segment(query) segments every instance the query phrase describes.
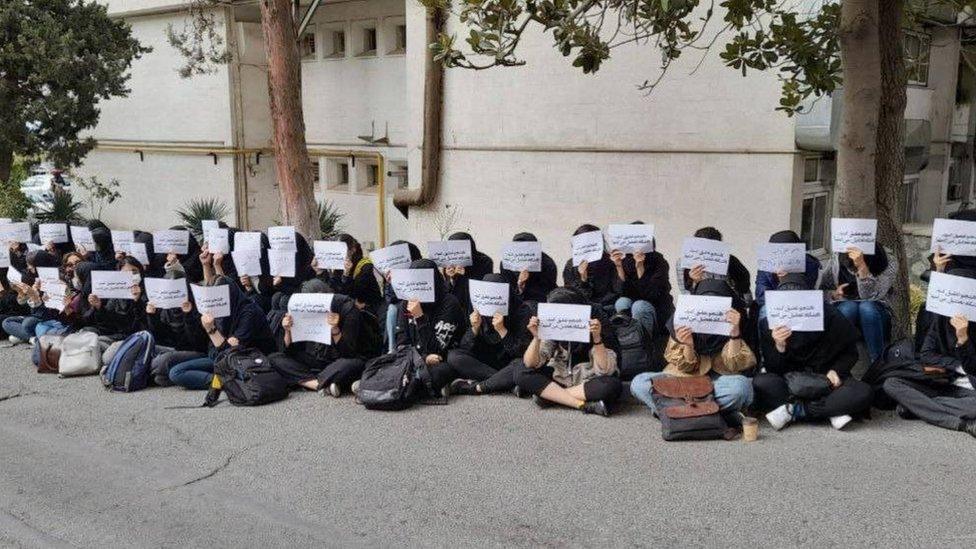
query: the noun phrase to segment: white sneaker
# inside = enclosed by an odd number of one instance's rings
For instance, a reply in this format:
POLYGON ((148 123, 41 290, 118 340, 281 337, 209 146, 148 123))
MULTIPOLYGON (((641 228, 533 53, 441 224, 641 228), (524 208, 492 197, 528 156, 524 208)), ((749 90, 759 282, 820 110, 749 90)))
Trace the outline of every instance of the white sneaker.
POLYGON ((23 343, 24 341, 12 335, 8 336, 8 340, 11 344, 15 345, 23 343))
POLYGON ((36 344, 36 337, 31 337, 29 340, 29 344, 33 346, 34 345, 36 344))
POLYGON ((328 391, 331 396, 338 399, 341 395, 341 388, 337 383, 333 383, 328 386, 328 391))
POLYGON ((830 422, 833 427, 838 430, 841 430, 854 419, 849 415, 842 415, 840 416, 835 416, 830 418, 830 422))
POLYGON ((351 387, 351 390, 354 394, 358 395, 360 383, 360 380, 355 380, 357 381, 354 381, 351 387))
POLYGON ((794 420, 793 411, 793 406, 788 403, 777 408, 765 415, 767 420, 774 429, 778 431, 784 428, 794 420))

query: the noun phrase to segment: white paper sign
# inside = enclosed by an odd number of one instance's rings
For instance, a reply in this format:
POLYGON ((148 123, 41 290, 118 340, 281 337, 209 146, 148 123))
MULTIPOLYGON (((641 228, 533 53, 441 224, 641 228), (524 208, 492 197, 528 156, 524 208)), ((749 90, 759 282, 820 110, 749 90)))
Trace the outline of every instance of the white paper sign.
POLYGON ((804 243, 764 243, 757 246, 757 256, 758 270, 773 273, 784 271, 788 273, 806 273, 806 247, 804 243))
POLYGON ((501 264, 502 268, 512 271, 519 272, 523 270, 530 272, 540 272, 542 269, 542 246, 540 242, 532 241, 519 241, 506 244, 502 251, 502 255, 501 264))
POLYGON ((607 232, 610 250, 618 250, 627 254, 632 254, 636 252, 640 252, 649 253, 654 251, 654 226, 646 224, 615 224, 609 226, 607 232))
POLYGON ((160 231, 155 231, 153 234, 154 252, 158 254, 165 254, 174 253, 180 255, 187 254, 189 245, 189 232, 185 230, 164 230, 160 231))
POLYGON ((48 286, 57 284, 61 282, 59 269, 56 267, 37 267, 37 277, 41 284, 43 289, 47 288, 48 286))
POLYGON ((398 299, 409 301, 416 300, 422 303, 430 303, 435 301, 435 291, 434 282, 435 278, 433 269, 392 269, 391 284, 398 299))
POLYGON ((208 230, 205 234, 205 242, 208 246, 208 250, 213 253, 219 253, 226 254, 230 252, 229 232, 228 229, 223 229, 218 228, 208 230))
POLYGON ((132 275, 126 271, 91 271, 92 294, 102 299, 115 299, 134 300, 132 293, 133 282, 132 275))
POLYGON ((80 226, 71 226, 70 228, 71 240, 76 247, 80 246, 87 250, 91 251, 95 249, 96 245, 89 228, 80 226))
POLYGON ((498 312, 507 317, 509 306, 509 287, 508 283, 488 282, 471 279, 469 282, 469 291, 470 299, 473 309, 478 311, 482 316, 491 317, 498 312))
POLYGON ((316 241, 313 243, 315 260, 319 269, 328 270, 343 270, 345 267, 345 262, 348 251, 348 247, 346 243, 342 241, 316 241))
POLYGON ((967 256, 976 256, 976 222, 970 221, 943 219, 934 219, 930 251, 934 252, 938 250, 944 253, 967 256))
POLYGON ((404 269, 408 267, 412 261, 409 248, 407 244, 399 244, 374 250, 369 254, 370 258, 373 263, 375 268, 379 273, 384 274, 395 269, 404 269))
POLYGON ((796 332, 822 332, 824 328, 824 292, 817 290, 800 290, 798 291, 768 291, 764 294, 768 321, 768 325, 772 328, 780 326, 785 326, 796 332))
POLYGON ((592 313, 591 306, 587 305, 540 303, 538 305, 537 317, 539 321, 539 339, 544 340, 579 342, 585 343, 590 342, 589 325, 592 313))
POLYGON ((225 284, 214 286, 207 286, 191 285, 191 287, 196 307, 201 315, 209 314, 216 319, 228 317, 231 313, 230 308, 229 286, 225 284))
POLYGON ((683 326, 691 328, 695 334, 708 334, 729 336, 731 332, 731 324, 726 321, 725 316, 732 307, 732 297, 702 296, 687 294, 679 294, 674 317, 674 324, 675 328, 683 326))
POLYGON ((38 225, 38 229, 39 239, 42 244, 52 242, 56 244, 69 242, 68 229, 68 225, 64 223, 45 223, 38 225))
POLYGON ((684 239, 682 250, 681 267, 685 269, 691 269, 698 265, 703 265, 705 272, 721 275, 727 275, 731 247, 722 241, 693 237, 684 239))
POLYGON ((219 229, 220 227, 219 221, 215 220, 201 220, 201 229, 203 234, 205 235, 212 230, 219 229))
POLYGON ((236 232, 234 235, 233 250, 256 250, 260 251, 262 248, 262 233, 258 232, 236 232))
POLYGON ((39 251, 46 250, 44 246, 37 244, 32 243, 34 242, 27 242, 26 244, 28 253, 29 252, 39 251))
POLYGON ((236 271, 239 276, 260 276, 263 274, 260 260, 260 252, 255 249, 248 249, 238 250, 236 249, 231 253, 236 271))
POLYGON ((834 253, 844 253, 850 247, 856 247, 866 255, 874 255, 877 230, 877 219, 831 218, 831 248, 834 253))
POLYGON ((926 310, 947 317, 951 317, 957 314, 962 314, 971 322, 976 321, 976 279, 951 275, 932 271, 928 287, 926 302, 926 310))
POLYGON ((573 236, 571 241, 572 251, 572 262, 573 266, 578 266, 584 261, 591 263, 602 259, 604 250, 604 243, 602 231, 592 231, 573 236))
POLYGON ((275 226, 273 227, 268 227, 267 232, 271 249, 297 251, 295 227, 291 226, 275 226))
POLYGON ((31 235, 30 224, 27 222, 19 222, 17 223, 7 223, 0 226, 0 242, 6 243, 10 242, 25 243, 31 241, 31 235))
POLYGON ((57 283, 44 287, 44 303, 46 308, 58 311, 63 311, 66 305, 66 296, 68 288, 66 284, 62 282, 57 282, 57 283))
POLYGON ((131 243, 134 242, 134 233, 131 231, 123 231, 111 230, 111 236, 114 247, 116 251, 126 251, 131 243))
MULTIPOLYGON (((9 248, 4 247, 0 249, 0 268, 8 268, 11 266, 10 259, 10 255, 9 248)), ((0 247, 4 244, 0 241, 0 247)))
POLYGON ((450 240, 446 241, 432 241, 428 242, 428 258, 434 261, 439 267, 460 266, 469 266, 473 265, 471 246, 471 241, 467 240, 450 240))
POLYGON ((180 308, 184 302, 188 301, 188 292, 186 279, 146 278, 144 280, 147 298, 148 302, 160 309, 171 309, 180 308))
POLYGON ((331 327, 327 321, 327 316, 331 309, 334 294, 328 293, 298 293, 291 296, 288 303, 288 310, 293 322, 291 330, 291 341, 311 341, 331 346, 331 327))
POLYGON ((22 273, 15 268, 14 267, 10 267, 7 272, 7 279, 11 286, 23 283, 23 278, 22 273))
POLYGON ((292 250, 282 249, 268 249, 269 270, 269 274, 274 277, 294 277, 296 269, 295 263, 296 259, 296 252, 292 250))
POLYGON ((12 222, 12 219, 3 217, 4 218, 0 218, 0 224, 7 224, 12 222))
POLYGON ((149 265, 150 261, 149 260, 146 243, 133 241, 129 243, 126 254, 133 257, 145 267, 149 265))

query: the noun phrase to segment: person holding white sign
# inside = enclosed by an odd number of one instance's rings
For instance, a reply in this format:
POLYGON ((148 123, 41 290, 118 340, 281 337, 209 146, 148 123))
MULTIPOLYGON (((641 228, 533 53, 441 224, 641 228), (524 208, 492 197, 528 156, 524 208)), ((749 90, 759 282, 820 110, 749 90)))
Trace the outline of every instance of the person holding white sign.
POLYGON ((382 290, 374 270, 373 264, 369 257, 364 254, 362 247, 358 240, 346 233, 342 233, 335 238, 346 245, 347 251, 343 269, 330 271, 318 268, 317 264, 313 261, 313 267, 318 277, 322 279, 336 292, 350 297, 367 308, 374 315, 379 316, 381 306, 384 302, 382 290))
MULTIPOLYGON (((779 430, 796 421, 818 421, 829 420, 836 430, 842 429, 855 417, 861 416, 870 408, 873 398, 873 390, 869 385, 851 376, 851 370, 858 360, 857 331, 846 318, 833 307, 824 305, 824 332, 794 332, 785 326, 769 326, 767 320, 761 322, 762 341, 765 373, 757 374, 753 380, 756 408, 767 413, 766 418, 774 429, 779 430)), ((789 274, 780 283, 778 291, 803 290, 805 283, 802 274, 789 274)))
MULTIPOLYGON (((696 265, 691 268, 683 268, 680 261, 676 263, 680 293, 693 293, 694 287, 702 280, 711 278, 729 281, 728 282, 736 297, 748 303, 752 299, 751 286, 751 277, 749 271, 735 255, 729 255, 727 274, 723 275, 707 272, 703 265, 696 265)), ((724 237, 716 228, 709 226, 696 230, 693 237, 722 242, 724 237)))
MULTIPOLYGON (((776 271, 757 270, 755 285, 755 298, 760 307, 759 319, 765 318, 765 291, 778 289, 781 278, 788 274, 784 268, 776 271)), ((818 259, 807 253, 805 257, 804 276, 807 290, 815 288, 821 267, 821 263, 818 259)), ((795 245, 804 244, 800 237, 793 230, 784 230, 772 234, 769 239, 769 244, 790 244, 795 245)))
MULTIPOLYGON (((574 267, 572 259, 567 260, 563 272, 563 287, 571 288, 583 295, 587 302, 598 305, 603 313, 612 314, 616 300, 620 297, 615 288, 616 274, 614 266, 608 253, 604 252, 600 260, 594 261, 583 261, 574 267)), ((583 224, 574 231, 573 236, 601 230, 593 224, 583 224)))
MULTIPOLYGON (((590 339, 588 343, 563 342, 551 340, 541 340, 539 336, 540 320, 538 316, 531 317, 527 326, 532 338, 523 356, 524 368, 518 372, 517 385, 522 394, 532 394, 535 401, 542 408, 553 403, 579 410, 586 414, 594 414, 608 417, 622 390, 622 384, 618 376, 616 353, 606 346, 612 333, 608 323, 601 321, 602 314, 593 317, 591 312, 588 328, 590 339)), ((548 297, 547 303, 590 306, 583 295, 571 288, 556 288, 548 297)))
POLYGON ((201 328, 200 319, 187 292, 187 282, 182 272, 171 272, 166 274, 166 280, 180 281, 183 287, 178 290, 170 290, 172 294, 180 293, 184 294, 184 300, 177 308, 162 308, 153 301, 148 279, 146 283, 147 289, 146 317, 149 331, 153 334, 157 356, 152 361, 150 370, 155 384, 161 386, 168 386, 172 384, 169 379, 169 370, 176 364, 205 357, 208 346, 208 338, 201 328))
MULTIPOLYGON (((544 302, 549 292, 557 287, 558 269, 552 258, 542 251, 540 262, 540 271, 531 271, 527 268, 513 269, 507 269, 504 261, 500 263, 500 272, 510 284, 515 285, 522 300, 528 302, 544 302)), ((533 242, 539 242, 534 234, 526 232, 522 232, 515 235, 512 239, 512 243, 533 242)))
POLYGON ((53 319, 58 315, 45 307, 43 296, 44 291, 43 286, 40 282, 39 270, 50 269, 57 273, 58 261, 55 255, 45 250, 40 250, 27 253, 23 272, 17 271, 15 267, 8 269, 8 280, 17 292, 17 302, 22 306, 30 307, 27 314, 20 314, 8 317, 2 323, 4 330, 9 336, 9 341, 15 344, 28 341, 35 336, 37 327, 44 321, 53 319), (11 280, 10 272, 21 275, 20 280, 11 280))
MULTIPOLYGON (((294 276, 273 276, 272 281, 274 292, 282 297, 288 296, 299 290, 303 282, 315 277, 315 272, 312 267, 312 262, 314 258, 314 253, 308 242, 302 234, 295 232, 294 237, 295 245, 297 249, 294 253, 294 263, 295 271, 294 276)), ((273 252, 265 251, 269 259, 273 252)))
MULTIPOLYGON (((383 279, 384 283, 383 290, 386 306, 386 311, 379 316, 384 319, 384 342, 386 350, 391 353, 395 350, 396 342, 396 337, 395 333, 397 322, 397 316, 398 306, 401 300, 398 298, 391 282, 392 278, 392 269, 379 272, 383 279)), ((398 240, 390 244, 389 248, 396 246, 405 246, 409 253, 410 262, 421 259, 422 255, 418 247, 412 243, 402 240, 398 240)), ((405 266, 410 266, 408 262, 405 266)))
MULTIPOLYGON (((689 326, 675 326, 673 317, 668 324, 669 337, 664 357, 667 364, 663 371, 642 373, 635 376, 630 385, 631 393, 655 412, 655 406, 651 395, 654 379, 663 376, 685 377, 694 376, 708 376, 712 382, 715 399, 722 411, 739 411, 751 404, 753 397, 752 381, 742 373, 756 367, 756 356, 742 337, 744 312, 732 308, 726 312, 725 319, 731 326, 729 336, 694 333, 689 326)), ((733 298, 733 292, 725 280, 705 279, 696 286, 695 295, 712 296, 733 298)), ((739 424, 736 415, 725 414, 730 423, 739 424)))
MULTIPOLYGON (((661 253, 655 250, 647 251, 638 250, 626 254, 620 250, 613 249, 610 254, 616 273, 616 288, 621 297, 615 301, 615 311, 619 313, 627 313, 644 327, 646 333, 652 337, 662 332, 664 324, 674 311, 674 304, 672 296, 668 262, 661 253)), ((632 225, 643 225, 642 221, 635 221, 632 225)))
POLYGON ((443 271, 448 287, 448 291, 457 298, 466 313, 470 313, 471 309, 468 280, 483 280, 484 276, 493 272, 494 261, 486 254, 478 250, 472 236, 465 232, 457 232, 448 237, 448 241, 457 241, 466 240, 470 242, 472 261, 472 266, 446 266, 443 271))

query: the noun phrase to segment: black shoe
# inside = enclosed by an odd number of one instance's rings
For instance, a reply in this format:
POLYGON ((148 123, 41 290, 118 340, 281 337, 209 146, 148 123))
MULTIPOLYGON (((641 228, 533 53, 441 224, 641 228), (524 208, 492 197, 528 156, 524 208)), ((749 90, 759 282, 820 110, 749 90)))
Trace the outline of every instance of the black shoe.
POLYGON ((581 409, 584 414, 593 414, 608 417, 610 416, 610 412, 604 401, 600 400, 600 401, 586 401, 581 409))
POLYGON ((545 399, 538 395, 533 395, 531 398, 536 405, 540 408, 549 408, 555 405, 554 403, 545 399))
POLYGON ((967 433, 976 438, 976 420, 969 420, 964 423, 962 430, 967 433))
POLYGON ((518 385, 517 385, 512 389, 512 393, 518 398, 523 399, 528 398, 531 396, 529 395, 524 393, 518 385))
POLYGON ((450 391, 450 387, 445 385, 440 391, 438 396, 430 396, 426 398, 419 401, 420 404, 427 405, 447 405, 449 401, 450 391))
POLYGON ((460 395, 476 395, 480 394, 476 389, 477 384, 475 381, 466 379, 455 379, 450 385, 450 390, 451 394, 460 395))
POLYGON ((896 414, 901 418, 907 420, 915 420, 919 418, 913 413, 900 404, 898 404, 895 409, 896 414))

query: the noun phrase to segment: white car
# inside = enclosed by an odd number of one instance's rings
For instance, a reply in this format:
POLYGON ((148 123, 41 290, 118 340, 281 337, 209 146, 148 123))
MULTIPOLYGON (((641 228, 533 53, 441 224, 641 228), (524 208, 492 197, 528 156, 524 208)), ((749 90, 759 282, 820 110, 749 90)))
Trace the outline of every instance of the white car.
MULTIPOLYGON (((50 202, 53 196, 53 189, 56 184, 56 177, 60 172, 51 172, 45 173, 36 173, 25 179, 21 182, 20 187, 23 194, 35 204, 46 203, 50 202)), ((61 175, 61 185, 66 189, 71 189, 71 184, 70 179, 61 175)))

